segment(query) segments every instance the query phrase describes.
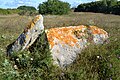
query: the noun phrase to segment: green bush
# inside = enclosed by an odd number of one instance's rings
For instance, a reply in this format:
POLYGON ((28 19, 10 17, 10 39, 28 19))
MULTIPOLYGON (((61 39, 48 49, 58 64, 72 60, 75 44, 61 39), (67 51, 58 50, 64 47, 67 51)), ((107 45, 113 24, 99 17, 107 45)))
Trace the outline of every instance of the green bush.
POLYGON ((51 14, 60 15, 69 13, 70 9, 70 7, 69 3, 60 1, 58 0, 49 0, 45 2, 44 1, 42 5, 41 3, 38 7, 40 15, 41 14, 51 14))

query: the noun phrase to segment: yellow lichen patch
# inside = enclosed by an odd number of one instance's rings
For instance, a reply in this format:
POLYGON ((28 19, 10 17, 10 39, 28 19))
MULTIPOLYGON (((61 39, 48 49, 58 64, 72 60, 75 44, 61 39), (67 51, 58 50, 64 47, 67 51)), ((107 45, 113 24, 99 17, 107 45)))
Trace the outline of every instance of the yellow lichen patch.
POLYGON ((39 14, 37 17, 36 15, 36 17, 33 21, 35 24, 40 18, 39 14))
POLYGON ((27 29, 33 28, 35 24, 31 21, 27 26, 27 29))
POLYGON ((40 18, 39 14, 38 16, 34 17, 36 18, 34 19, 29 23, 24 31, 25 32, 29 30, 27 29, 32 29, 36 23, 40 18))
POLYGON ((29 40, 29 36, 27 34, 26 36, 26 41, 28 41, 29 40))
POLYGON ((54 40, 56 38, 61 42, 67 44, 71 46, 74 46, 77 41, 77 38, 74 37, 73 31, 77 31, 78 30, 82 31, 83 28, 85 28, 87 27, 82 25, 80 26, 75 26, 65 27, 57 28, 53 28, 46 30, 47 37, 49 42, 51 46, 51 48, 55 45, 54 40))
POLYGON ((76 44, 77 48, 79 48, 79 44, 76 44))

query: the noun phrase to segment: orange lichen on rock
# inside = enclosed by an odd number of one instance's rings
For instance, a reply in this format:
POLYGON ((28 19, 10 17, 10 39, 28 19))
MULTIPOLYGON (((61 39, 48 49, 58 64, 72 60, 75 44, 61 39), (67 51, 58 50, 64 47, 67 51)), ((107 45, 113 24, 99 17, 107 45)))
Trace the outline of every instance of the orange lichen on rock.
POLYGON ((80 26, 72 26, 68 27, 54 28, 48 29, 46 33, 47 33, 47 37, 49 42, 51 46, 51 48, 56 44, 52 42, 54 42, 54 38, 55 38, 62 42, 71 46, 74 46, 77 41, 77 39, 75 37, 73 32, 78 30, 81 31, 83 31, 81 30, 87 27, 82 25, 80 26))
POLYGON ((95 26, 90 26, 90 28, 92 32, 92 34, 107 34, 107 32, 102 29, 99 28, 95 26))

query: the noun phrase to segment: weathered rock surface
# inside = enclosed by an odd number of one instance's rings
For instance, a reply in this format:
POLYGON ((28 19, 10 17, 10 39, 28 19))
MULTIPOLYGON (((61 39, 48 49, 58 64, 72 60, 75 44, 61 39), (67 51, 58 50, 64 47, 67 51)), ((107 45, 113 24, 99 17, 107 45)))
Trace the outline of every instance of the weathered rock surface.
POLYGON ((12 54, 13 51, 16 51, 23 50, 30 47, 35 41, 40 36, 38 36, 44 32, 45 32, 47 39, 46 41, 48 41, 50 50, 51 50, 51 54, 53 58, 54 62, 53 64, 57 64, 58 66, 63 67, 71 63, 75 60, 77 55, 90 44, 103 44, 108 38, 108 33, 102 29, 99 28, 95 26, 86 26, 82 25, 78 26, 72 26, 66 27, 54 28, 48 29, 44 31, 43 20, 43 19, 42 15, 37 15, 35 19, 32 20, 30 24, 24 31, 17 39, 15 42, 8 46, 7 53, 8 55, 12 54))
POLYGON ((42 15, 38 15, 34 18, 36 19, 33 19, 20 35, 16 40, 16 42, 15 40, 12 44, 8 45, 7 50, 7 55, 13 54, 12 53, 13 51, 17 52, 18 51, 23 50, 30 47, 35 41, 38 37, 44 30, 43 22, 43 18, 42 15))
POLYGON ((108 33, 102 29, 99 28, 95 26, 87 26, 82 25, 78 26, 73 26, 65 27, 57 28, 53 28, 46 30, 46 32, 49 44, 50 44, 50 47, 52 54, 54 61, 55 59, 54 64, 55 64, 59 65, 63 67, 73 62, 76 58, 76 57, 81 51, 82 50, 88 46, 88 45, 92 43, 93 44, 102 44, 106 41, 108 37, 108 33))

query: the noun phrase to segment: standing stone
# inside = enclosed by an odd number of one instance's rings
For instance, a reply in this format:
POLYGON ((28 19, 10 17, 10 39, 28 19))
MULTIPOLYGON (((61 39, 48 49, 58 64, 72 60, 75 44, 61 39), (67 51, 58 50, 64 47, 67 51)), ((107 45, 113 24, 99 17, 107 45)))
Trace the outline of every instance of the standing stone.
POLYGON ((7 51, 7 55, 10 55, 14 52, 21 51, 19 50, 23 51, 25 49, 30 47, 35 41, 39 35, 40 34, 44 31, 43 20, 43 16, 41 15, 37 15, 29 24, 28 26, 27 24, 27 26, 22 33, 16 40, 16 41, 9 45, 8 44, 7 51))

